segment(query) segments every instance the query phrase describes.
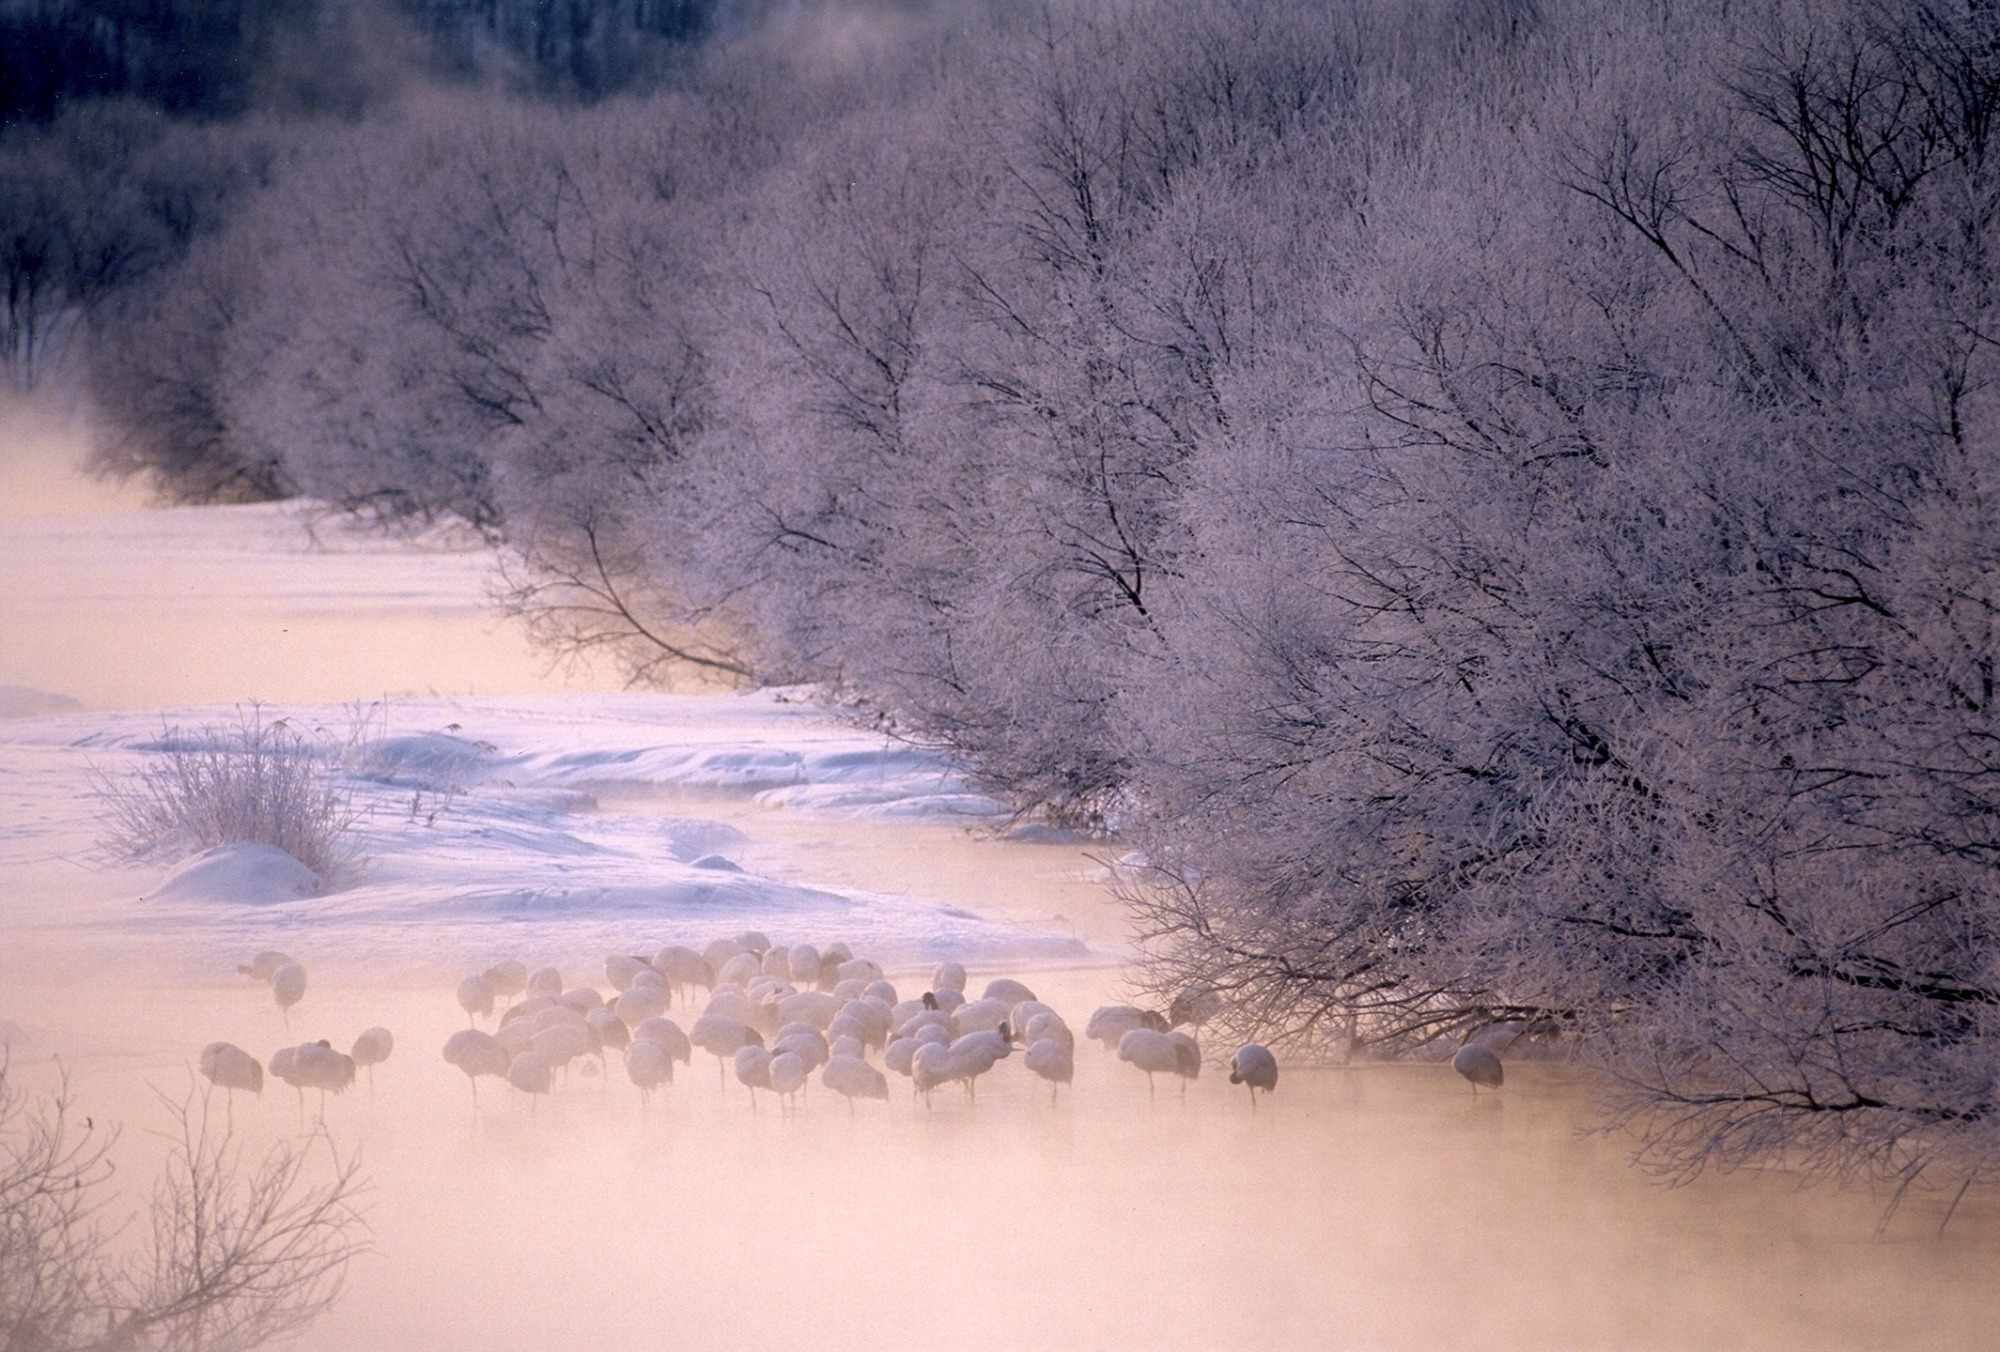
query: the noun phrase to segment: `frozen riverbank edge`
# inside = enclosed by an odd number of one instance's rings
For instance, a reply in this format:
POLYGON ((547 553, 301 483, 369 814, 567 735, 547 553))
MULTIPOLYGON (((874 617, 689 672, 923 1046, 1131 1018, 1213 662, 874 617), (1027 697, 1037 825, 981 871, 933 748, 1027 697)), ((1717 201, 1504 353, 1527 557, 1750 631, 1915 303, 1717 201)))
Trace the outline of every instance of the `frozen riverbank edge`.
MULTIPOLYGON (((707 939, 753 927, 824 942, 840 939, 894 967, 957 960, 1029 967, 1118 963, 1126 954, 1012 917, 981 915, 945 897, 863 888, 815 877, 795 852, 758 849, 760 823, 814 819, 829 833, 879 831, 885 823, 990 834, 1005 830, 1005 810, 941 756, 842 724, 803 692, 769 691, 732 695, 582 693, 396 700, 374 705, 263 705, 254 712, 267 723, 282 719, 320 745, 356 810, 351 864, 316 893, 285 860, 232 849, 207 859, 114 860, 102 851, 102 809, 92 783, 136 775, 176 740, 225 733, 253 711, 233 704, 123 713, 75 713, 0 721, 1 915, 11 931, 165 943, 186 950, 191 975, 225 971, 243 948, 309 944, 324 967, 391 979, 422 979, 517 948, 557 961, 598 962, 606 951, 707 939)), ((999 840, 992 848, 1045 853, 1051 869, 1081 863, 1077 850, 999 840)))

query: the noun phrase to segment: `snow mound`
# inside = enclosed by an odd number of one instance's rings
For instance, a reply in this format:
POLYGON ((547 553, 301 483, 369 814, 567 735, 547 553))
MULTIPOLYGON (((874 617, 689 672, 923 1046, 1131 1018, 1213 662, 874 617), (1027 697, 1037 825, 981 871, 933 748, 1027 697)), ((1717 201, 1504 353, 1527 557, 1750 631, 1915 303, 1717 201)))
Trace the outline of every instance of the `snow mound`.
POLYGON ((394 736, 369 741, 358 748, 351 763, 358 773, 387 783, 439 791, 472 787, 487 778, 497 762, 497 750, 492 744, 452 734, 439 732, 394 736))
MULTIPOLYGON (((668 696, 655 702, 660 715, 683 714, 688 722, 604 723, 592 746, 557 750, 527 746, 512 747, 505 771, 514 785, 566 786, 604 790, 710 790, 747 795, 766 806, 879 818, 930 819, 993 818, 1007 807, 984 793, 943 754, 839 726, 778 701, 747 695, 713 698, 699 711, 668 696)), ((705 851, 675 852, 684 859, 705 851)))
POLYGON ((742 846, 748 839, 744 832, 723 822, 696 818, 668 818, 657 822, 657 828, 665 840, 669 856, 678 861, 689 862, 725 854, 728 850, 742 846))
POLYGON ((84 706, 77 700, 69 696, 24 686, 0 685, 0 718, 26 718, 81 711, 84 706))
POLYGON ((253 906, 294 901, 319 895, 326 887, 322 877, 284 850, 259 842, 234 842, 217 846, 181 864, 145 899, 157 901, 196 901, 253 906))

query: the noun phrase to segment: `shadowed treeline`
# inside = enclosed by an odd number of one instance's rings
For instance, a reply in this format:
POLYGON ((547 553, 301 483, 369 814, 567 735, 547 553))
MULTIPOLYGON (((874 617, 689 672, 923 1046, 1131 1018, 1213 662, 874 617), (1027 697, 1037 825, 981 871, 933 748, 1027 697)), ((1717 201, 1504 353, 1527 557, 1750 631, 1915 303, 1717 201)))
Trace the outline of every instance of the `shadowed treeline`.
POLYGON ((0 4, 0 125, 19 120, 46 122, 92 99, 127 98, 174 115, 229 119, 252 111, 354 114, 391 88, 397 76, 498 76, 520 85, 596 99, 658 76, 678 47, 750 21, 758 6, 724 0, 284 0, 6 0, 0 4))

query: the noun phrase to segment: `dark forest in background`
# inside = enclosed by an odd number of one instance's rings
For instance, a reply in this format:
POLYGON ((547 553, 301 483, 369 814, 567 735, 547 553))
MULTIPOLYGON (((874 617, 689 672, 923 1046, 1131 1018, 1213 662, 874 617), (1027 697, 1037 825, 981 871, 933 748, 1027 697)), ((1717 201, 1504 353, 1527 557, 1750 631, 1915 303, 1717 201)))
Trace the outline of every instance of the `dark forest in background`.
POLYGON ((767 12, 547 6, 201 9, 225 33, 198 79, 140 42, 115 64, 130 91, 18 121, 0 145, 1 370, 86 384, 106 433, 104 464, 188 502, 304 496, 396 526, 455 516, 507 546, 515 607, 551 645, 613 653, 635 681, 815 682, 849 715, 956 754, 1026 816, 1116 835, 1155 990, 1215 987, 1229 1028, 1302 1052, 1434 1053, 1496 1024, 1591 1060, 1655 1162, 1672 1171, 1773 1159, 1907 1180, 1980 1176, 2000 1160, 2000 40, 1992 6, 1967 0, 1344 0, 1014 0, 995 4, 774 6, 767 12))
POLYGON ((749 17, 729 0, 0 0, 0 124, 48 121, 88 100, 124 97, 177 116, 230 119, 255 110, 353 114, 379 92, 388 66, 412 60, 428 73, 470 78, 500 72, 541 89, 588 99, 616 93, 657 77, 682 47, 749 17))

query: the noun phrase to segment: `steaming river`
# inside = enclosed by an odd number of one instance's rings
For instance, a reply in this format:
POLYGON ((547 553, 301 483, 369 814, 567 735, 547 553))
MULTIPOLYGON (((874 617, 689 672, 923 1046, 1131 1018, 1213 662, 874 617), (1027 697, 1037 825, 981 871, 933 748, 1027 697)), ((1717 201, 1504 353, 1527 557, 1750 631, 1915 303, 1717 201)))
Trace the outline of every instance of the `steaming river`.
MULTIPOLYGON (((45 1084, 63 1065, 81 1108, 128 1124, 119 1157, 135 1200, 159 1155, 157 1089, 180 1093, 200 1045, 227 1036, 263 1056, 288 1040, 390 1026, 398 1050, 367 1085, 325 1105, 327 1128, 366 1164, 372 1242, 338 1303, 298 1344, 316 1350, 574 1347, 1152 1349, 1987 1348, 1999 1342, 2000 1196, 1972 1193, 1940 1236, 1946 1198, 1915 1196, 1877 1233, 1885 1199, 1757 1170, 1664 1190, 1628 1166, 1629 1143, 1592 1134, 1588 1087, 1558 1066, 1513 1064, 1504 1092, 1476 1097, 1444 1066, 1286 1067, 1277 1093, 1255 1111, 1212 1065, 1185 1093, 1159 1088, 1088 1042, 1059 1101, 1012 1060, 981 1081, 976 1104, 942 1091, 928 1110, 893 1076, 891 1102, 846 1107, 816 1085, 795 1112, 750 1099, 702 1053, 646 1115, 624 1077, 579 1074, 534 1109, 488 1080, 477 1105, 436 1051, 463 1021, 446 979, 458 952, 383 930, 326 936, 346 957, 323 966, 288 1028, 265 991, 228 973, 238 954, 204 951, 202 934, 123 925, 159 873, 22 848, 0 874, 0 1022, 15 1038, 15 1074, 45 1084), (377 942, 401 946, 394 978, 373 976, 365 956, 377 942)), ((90 709, 372 698, 386 691, 550 691, 565 683, 480 610, 489 566, 475 553, 402 551, 351 540, 300 546, 296 518, 268 509, 150 512, 94 499, 56 474, 39 514, 0 518, 0 552, 20 568, 0 611, 0 685, 69 697, 90 709)), ((744 832, 743 861, 773 878, 920 898, 1085 945, 1085 959, 1013 970, 1080 1027, 1092 1007, 1122 994, 1114 956, 1129 940, 1085 848, 981 839, 955 827, 762 808, 747 794, 600 800, 599 813, 708 814, 744 832)), ((36 803, 31 755, 10 752, 0 834, 28 840, 67 805, 36 803)), ((298 1129, 302 1103, 280 1084, 232 1109, 253 1151, 298 1129)), ((913 966, 889 975, 908 994, 925 980, 913 966)))

